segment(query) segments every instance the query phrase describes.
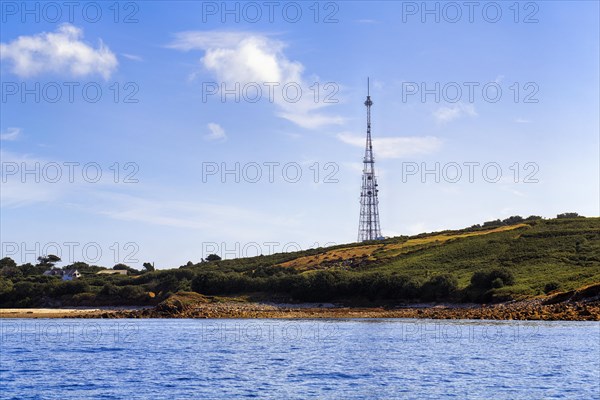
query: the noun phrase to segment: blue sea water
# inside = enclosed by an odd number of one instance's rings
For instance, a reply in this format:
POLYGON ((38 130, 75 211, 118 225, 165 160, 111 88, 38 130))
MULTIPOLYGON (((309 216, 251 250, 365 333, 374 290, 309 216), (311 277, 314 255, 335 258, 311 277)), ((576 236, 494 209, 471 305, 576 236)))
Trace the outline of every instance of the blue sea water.
POLYGON ((0 319, 0 399, 194 399, 198 398, 349 399, 600 399, 600 322, 517 322, 413 320, 408 319, 345 320, 132 320, 0 319))

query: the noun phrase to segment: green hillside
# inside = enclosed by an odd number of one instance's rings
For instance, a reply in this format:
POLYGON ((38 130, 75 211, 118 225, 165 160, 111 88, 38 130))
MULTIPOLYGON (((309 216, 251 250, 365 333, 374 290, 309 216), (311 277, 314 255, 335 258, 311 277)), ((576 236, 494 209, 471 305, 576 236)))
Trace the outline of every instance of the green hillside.
POLYGON ((99 269, 80 263, 76 266, 85 275, 77 281, 63 283, 58 277, 42 276, 39 268, 9 267, 5 264, 0 271, 0 306, 24 307, 46 305, 101 305, 154 304, 179 291, 195 291, 206 295, 235 296, 245 299, 288 301, 338 301, 347 303, 425 301, 488 302, 527 298, 558 291, 565 291, 600 282, 600 218, 580 218, 537 219, 496 221, 458 231, 448 231, 387 239, 383 241, 344 245, 297 252, 230 260, 206 261, 173 269, 147 272, 131 276, 108 276, 92 274, 99 269))

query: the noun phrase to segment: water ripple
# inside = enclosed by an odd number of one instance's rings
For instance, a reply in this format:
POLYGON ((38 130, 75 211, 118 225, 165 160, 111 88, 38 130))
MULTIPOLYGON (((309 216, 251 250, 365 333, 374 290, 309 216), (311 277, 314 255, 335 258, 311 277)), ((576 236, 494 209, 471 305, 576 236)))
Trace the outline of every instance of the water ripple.
MULTIPOLYGON (((543 399, 600 399, 598 376, 600 372, 600 324, 575 322, 430 321, 422 320, 349 320, 314 321, 222 320, 136 320, 120 321, 94 320, 94 340, 90 340, 89 321, 69 321, 73 328, 63 340, 44 341, 30 335, 23 340, 18 332, 4 334, 0 343, 0 397, 10 399, 138 399, 157 398, 180 399, 201 398, 220 399, 243 398, 279 399, 313 398, 326 399, 543 399)), ((32 320, 20 320, 18 324, 31 333, 36 329, 32 320)))

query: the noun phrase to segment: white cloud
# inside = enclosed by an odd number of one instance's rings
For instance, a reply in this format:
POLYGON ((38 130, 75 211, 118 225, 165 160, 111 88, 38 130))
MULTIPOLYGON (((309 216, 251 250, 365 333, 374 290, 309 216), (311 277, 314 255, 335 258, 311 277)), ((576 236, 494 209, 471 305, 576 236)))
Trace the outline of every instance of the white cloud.
POLYGON ((63 24, 54 32, 49 33, 45 32, 30 36, 20 36, 11 42, 0 44, 1 59, 12 61, 12 72, 21 77, 29 77, 41 74, 46 72, 61 73, 67 72, 74 76, 84 76, 97 74, 101 75, 104 79, 108 79, 118 65, 117 59, 113 52, 100 41, 97 50, 81 40, 84 34, 81 29, 69 24, 63 24))
POLYGON ((205 139, 208 140, 224 140, 228 137, 227 136, 224 129, 218 124, 214 123, 208 123, 207 126, 210 132, 209 134, 205 135, 205 139))
POLYGON ((139 62, 143 61, 143 58, 137 55, 126 53, 121 53, 122 56, 128 59, 133 61, 137 61, 139 62))
POLYGON ((4 132, 0 133, 0 140, 5 141, 14 141, 18 139, 21 134, 21 128, 10 127, 4 132))
POLYGON ((187 31, 175 34, 175 41, 170 44, 169 47, 186 51, 211 48, 217 48, 230 47, 234 46, 244 39, 252 35, 252 33, 228 31, 187 31))
POLYGON ((2 190, 0 190, 0 208, 13 208, 40 203, 53 203, 58 206, 62 206, 88 202, 90 193, 99 190, 115 191, 122 190, 131 190, 139 185, 124 185, 117 183, 111 174, 103 173, 97 182, 87 178, 82 169, 84 162, 68 167, 65 160, 47 159, 28 153, 16 153, 8 151, 2 148, 0 152, 0 159, 3 165, 2 190))
POLYGON ((340 116, 335 116, 310 113, 309 110, 299 110, 295 112, 287 111, 278 113, 279 116, 288 120, 304 128, 313 129, 328 125, 342 125, 344 122, 344 118, 340 116))
MULTIPOLYGON (((373 138, 374 153, 377 158, 399 158, 411 156, 432 154, 438 151, 442 145, 442 141, 436 137, 427 136, 425 137, 393 137, 373 138)), ((361 135, 356 135, 348 133, 338 133, 337 138, 341 141, 352 146, 365 148, 365 137, 361 135)))
POLYGON ((36 170, 35 165, 45 165, 46 161, 32 156, 28 154, 17 154, 0 149, 0 158, 3 164, 3 173, 2 190, 0 190, 0 202, 1 208, 14 208, 38 203, 42 203, 55 201, 61 197, 61 187, 55 184, 47 183, 43 180, 39 179, 39 174, 30 173, 29 175, 24 175, 23 170, 26 169, 32 171, 36 170))
POLYGON ((518 197, 527 197, 527 195, 523 192, 510 187, 503 187, 502 189, 518 197))
MULTIPOLYGON (((314 93, 309 88, 314 82, 307 82, 303 76, 305 68, 300 62, 289 60, 284 53, 285 43, 263 34, 247 32, 192 31, 178 33, 169 47, 183 51, 198 50, 205 51, 200 61, 204 68, 229 87, 233 87, 237 82, 242 86, 251 83, 256 83, 262 88, 262 99, 269 99, 269 87, 263 83, 274 83, 273 103, 278 107, 277 115, 305 128, 314 129, 328 125, 340 125, 345 120, 340 116, 317 113, 318 110, 331 104, 323 103, 323 95, 318 103, 314 101, 314 93), (284 97, 283 88, 287 84, 299 85, 303 92, 298 101, 292 102, 284 97)), ((288 94, 291 98, 295 93, 291 86, 288 94)))
POLYGON ((234 237, 238 240, 256 241, 258 237, 271 237, 273 232, 285 231, 289 232, 291 228, 299 226, 301 221, 298 217, 292 216, 279 217, 270 213, 257 211, 253 209, 220 203, 201 202, 171 199, 144 197, 108 192, 96 192, 97 200, 91 211, 110 218, 118 220, 161 226, 192 229, 205 232, 206 237, 214 238, 226 236, 234 237))
POLYGON ((444 106, 437 109, 433 114, 434 118, 441 123, 445 123, 459 118, 463 116, 469 116, 473 117, 478 115, 475 109, 473 104, 458 103, 448 107, 444 106))

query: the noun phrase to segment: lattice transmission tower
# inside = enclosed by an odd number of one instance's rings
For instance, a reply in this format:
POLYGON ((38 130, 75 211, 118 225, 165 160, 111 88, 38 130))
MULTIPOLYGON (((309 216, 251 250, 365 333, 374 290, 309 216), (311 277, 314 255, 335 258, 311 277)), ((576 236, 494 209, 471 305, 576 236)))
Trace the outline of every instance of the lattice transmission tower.
POLYGON ((367 98, 364 104, 367 108, 367 132, 365 153, 363 161, 362 188, 361 186, 360 205, 361 205, 359 222, 358 239, 359 242, 382 239, 379 216, 378 205, 378 186, 376 178, 374 166, 375 162, 373 153, 371 133, 371 107, 373 103, 370 97, 370 87, 368 78, 368 83, 367 98))

